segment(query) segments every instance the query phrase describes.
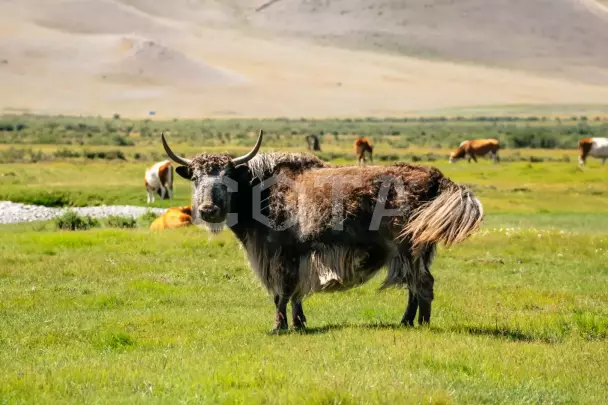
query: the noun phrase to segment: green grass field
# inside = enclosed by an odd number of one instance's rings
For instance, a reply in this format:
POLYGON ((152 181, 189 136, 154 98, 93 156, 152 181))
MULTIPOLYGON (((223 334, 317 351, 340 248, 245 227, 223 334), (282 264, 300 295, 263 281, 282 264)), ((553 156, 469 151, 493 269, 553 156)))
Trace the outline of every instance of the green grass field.
MULTIPOLYGON (((470 184, 486 208, 487 216, 482 229, 466 242, 451 248, 440 248, 433 266, 436 296, 430 327, 399 328, 407 293, 399 290, 377 291, 381 275, 363 287, 343 293, 315 295, 304 302, 309 330, 270 336, 275 307, 248 266, 234 237, 227 231, 213 238, 197 227, 153 233, 147 229, 97 229, 73 232, 57 232, 51 224, 0 225, 0 404, 124 403, 365 404, 529 404, 566 403, 599 404, 608 402, 608 168, 591 159, 586 170, 578 170, 575 150, 535 150, 504 151, 508 155, 544 157, 544 162, 515 161, 448 164, 444 159, 420 163, 436 166, 456 182, 470 184), (559 161, 567 153, 571 162, 559 161)), ((59 198, 74 205, 110 203, 145 205, 143 170, 150 162, 75 161, 0 164, 0 197, 26 201, 59 198)), ((408 154, 447 154, 447 149, 414 147, 399 149, 385 145, 379 148, 408 161, 408 154)), ((189 204, 189 183, 177 177, 175 200, 155 203, 155 207, 189 204)), ((339 164, 353 163, 351 144, 328 146, 339 164)), ((237 152, 248 149, 243 144, 219 147, 237 152)), ((178 150, 193 154, 196 146, 183 144, 178 150)), ((300 147, 280 148, 278 143, 273 149, 304 150, 300 147)), ((149 154, 157 147, 146 145, 149 154)))

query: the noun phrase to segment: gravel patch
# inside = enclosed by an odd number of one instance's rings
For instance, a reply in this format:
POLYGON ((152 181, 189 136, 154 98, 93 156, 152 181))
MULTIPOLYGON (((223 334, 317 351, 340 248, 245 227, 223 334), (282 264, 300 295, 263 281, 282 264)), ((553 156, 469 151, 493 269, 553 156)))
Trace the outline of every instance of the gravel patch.
POLYGON ((114 215, 125 216, 136 218, 149 211, 159 214, 163 214, 166 210, 165 208, 150 208, 146 207, 117 205, 115 206, 98 206, 86 207, 64 208, 55 208, 33 205, 29 205, 7 201, 0 201, 0 224, 5 224, 49 220, 64 213, 70 209, 80 215, 86 215, 97 218, 102 218, 114 215))

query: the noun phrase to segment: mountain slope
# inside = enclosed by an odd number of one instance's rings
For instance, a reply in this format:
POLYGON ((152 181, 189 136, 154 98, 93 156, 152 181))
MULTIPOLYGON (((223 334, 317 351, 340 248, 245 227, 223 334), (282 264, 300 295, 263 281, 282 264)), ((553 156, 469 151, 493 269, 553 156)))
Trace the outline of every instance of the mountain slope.
POLYGON ((282 0, 271 2, 244 0, 176 0, 169 2, 146 0, 5 0, 0 3, 0 83, 7 97, 0 98, 0 112, 26 112, 144 116, 151 110, 161 117, 243 116, 382 116, 471 107, 488 107, 509 104, 604 104, 608 102, 608 33, 607 14, 591 0, 420 0, 407 2, 392 0, 282 0))

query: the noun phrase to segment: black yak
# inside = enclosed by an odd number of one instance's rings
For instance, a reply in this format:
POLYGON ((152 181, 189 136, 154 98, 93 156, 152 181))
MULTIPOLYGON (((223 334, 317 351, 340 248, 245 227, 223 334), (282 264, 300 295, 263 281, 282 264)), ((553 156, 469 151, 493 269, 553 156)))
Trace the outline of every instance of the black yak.
POLYGON ((313 151, 321 151, 319 139, 317 135, 312 134, 307 136, 306 135, 306 140, 308 148, 308 150, 313 151))
POLYGON ((466 187, 455 184, 436 169, 406 164, 362 167, 332 167, 312 155, 299 153, 258 153, 264 135, 261 130, 257 142, 247 155, 235 159, 226 154, 201 154, 191 159, 185 159, 172 152, 162 135, 163 146, 169 157, 180 165, 175 172, 193 182, 192 211, 194 220, 203 223, 214 233, 228 226, 244 247, 251 266, 273 298, 276 308, 274 330, 287 329, 287 304, 291 301, 293 327, 304 328, 306 323, 301 300, 313 292, 345 290, 366 283, 385 265, 389 269, 382 287, 407 286, 409 291, 408 304, 401 323, 412 326, 419 308, 418 322, 422 324, 430 321, 434 279, 430 272, 436 244, 442 241, 448 245, 464 240, 478 228, 483 218, 482 205, 466 187))

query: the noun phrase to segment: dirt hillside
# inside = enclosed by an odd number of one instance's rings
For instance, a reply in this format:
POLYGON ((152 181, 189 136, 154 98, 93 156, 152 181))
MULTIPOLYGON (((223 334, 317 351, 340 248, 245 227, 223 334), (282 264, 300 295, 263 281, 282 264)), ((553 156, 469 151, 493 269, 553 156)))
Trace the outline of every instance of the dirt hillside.
POLYGON ((412 1, 362 0, 174 0, 167 2, 148 0, 4 0, 0 2, 0 81, 4 96, 0 100, 0 113, 19 112, 108 115, 115 113, 142 118, 153 110, 157 117, 316 116, 386 116, 490 109, 497 113, 530 104, 549 111, 603 111, 608 101, 608 11, 593 0, 423 0, 412 1))

